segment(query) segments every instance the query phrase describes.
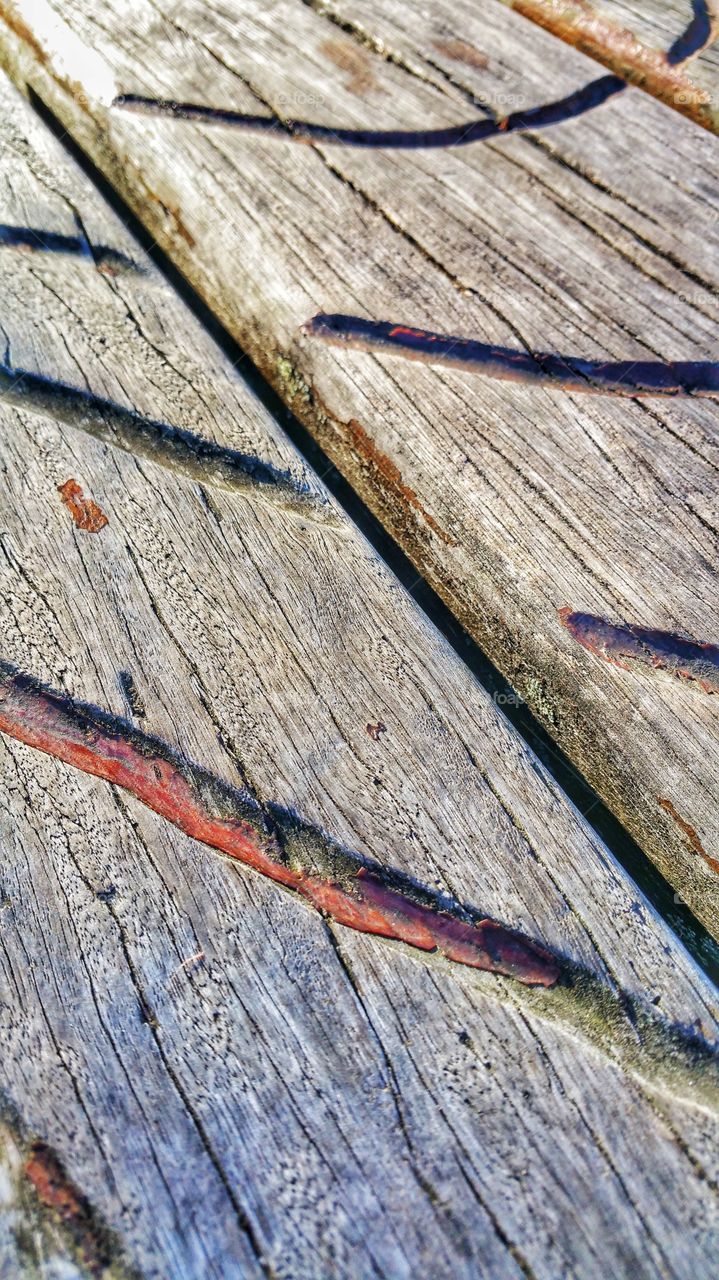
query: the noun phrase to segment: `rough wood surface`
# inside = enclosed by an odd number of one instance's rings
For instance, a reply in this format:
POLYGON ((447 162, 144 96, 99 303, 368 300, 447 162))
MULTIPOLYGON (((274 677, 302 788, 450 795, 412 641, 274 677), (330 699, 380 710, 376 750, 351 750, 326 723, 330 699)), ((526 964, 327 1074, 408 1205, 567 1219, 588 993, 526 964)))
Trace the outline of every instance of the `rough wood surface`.
MULTIPOLYGON (((3 657, 70 694, 127 717, 238 787, 249 782, 263 802, 282 802, 353 848, 455 893, 572 959, 609 994, 605 1009, 570 985, 562 997, 418 959, 404 950, 329 923, 266 880, 237 869, 126 794, 15 741, 2 737, 1 991, 2 1131, 0 1218, 2 1274, 206 1277, 446 1276, 712 1276, 717 1246, 717 1110, 678 1069, 687 1037, 716 1050, 719 1022, 714 991, 475 682, 350 525, 283 509, 260 486, 238 494, 192 479, 52 418, 1 405, 3 657), (658 1078, 663 1034, 673 1026, 676 1041, 658 1078), (652 1061, 648 1018, 658 1034, 652 1061)), ((206 437, 303 478, 296 453, 75 167, 8 86, 1 86, 3 224, 37 230, 36 249, 0 248, 5 360, 206 437)), ((325 510, 321 485, 303 476, 325 510)))
POLYGON ((718 230, 715 138, 635 90, 550 130, 445 152, 359 150, 291 141, 180 121, 143 119, 108 106, 116 92, 141 93, 357 128, 454 125, 479 111, 469 100, 487 75, 487 97, 506 112, 506 66, 521 69, 517 106, 554 99, 596 77, 597 65, 491 0, 458 15, 450 6, 336 2, 324 15, 297 0, 261 5, 136 3, 122 17, 104 0, 91 7, 63 3, 63 19, 38 0, 7 0, 3 55, 18 83, 32 86, 134 206, 147 225, 304 421, 709 929, 717 931, 719 820, 715 701, 692 686, 614 669, 582 650, 561 624, 560 607, 716 642, 718 635, 716 406, 709 402, 611 399, 518 386, 378 355, 331 349, 298 333, 315 311, 344 312, 478 338, 514 349, 554 350, 590 359, 710 359, 715 353, 718 230), (446 51, 454 38, 490 59, 487 73, 475 58, 446 51))

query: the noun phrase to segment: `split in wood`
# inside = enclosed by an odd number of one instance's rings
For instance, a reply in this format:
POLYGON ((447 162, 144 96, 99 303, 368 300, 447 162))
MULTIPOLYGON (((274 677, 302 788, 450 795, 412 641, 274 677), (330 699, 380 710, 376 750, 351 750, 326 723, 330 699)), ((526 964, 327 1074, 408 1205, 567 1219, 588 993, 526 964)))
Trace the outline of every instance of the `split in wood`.
POLYGON ((547 127, 576 117, 600 105, 626 87, 623 80, 611 75, 601 77, 560 100, 509 115, 497 120, 486 118, 432 130, 377 130, 338 128, 301 121, 251 115, 209 106, 125 94, 114 99, 113 106, 141 114, 236 128, 251 133, 282 137, 300 143, 321 143, 368 148, 415 149, 458 147, 519 131, 547 127))
POLYGON ((710 694, 719 693, 719 645, 699 642, 677 634, 626 623, 614 624, 598 616, 574 611, 566 606, 559 610, 559 617, 563 625, 577 641, 593 654, 612 664, 629 671, 638 665, 651 670, 662 670, 678 678, 697 683, 704 692, 710 694))
POLYGON ((291 475, 254 456, 231 449, 177 427, 149 418, 93 394, 24 370, 0 364, 0 400, 15 407, 59 421, 134 455, 139 456, 202 484, 236 492, 258 493, 308 519, 337 524, 340 518, 330 503, 291 475))
POLYGON ((588 1039, 618 1064, 658 1089, 713 1111, 719 1111, 719 1052, 694 1030, 662 1021, 647 1005, 517 931, 380 864, 348 850, 289 810, 237 789, 183 757, 164 742, 99 709, 50 690, 0 660, 0 731, 79 769, 127 789, 143 803, 195 839, 226 854, 295 893, 330 919, 350 928, 408 946, 428 961, 469 967, 494 985, 489 989, 501 1002, 519 1006, 588 1039))
POLYGON ((483 343, 470 339, 439 334, 388 322, 378 322, 341 314, 319 314, 302 326, 301 333, 332 345, 347 346, 367 351, 398 355, 418 362, 456 367, 499 379, 567 391, 628 396, 650 395, 673 396, 719 396, 719 362, 588 361, 577 357, 543 353, 529 353, 483 343))

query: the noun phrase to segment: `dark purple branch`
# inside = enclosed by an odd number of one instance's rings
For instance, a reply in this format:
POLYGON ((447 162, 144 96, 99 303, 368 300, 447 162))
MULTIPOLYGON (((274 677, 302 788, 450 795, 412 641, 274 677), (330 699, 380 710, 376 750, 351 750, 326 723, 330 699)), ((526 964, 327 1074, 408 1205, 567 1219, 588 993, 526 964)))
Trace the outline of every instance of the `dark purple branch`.
POLYGON ((719 363, 702 361, 671 362, 633 361, 589 361, 573 356, 548 353, 529 353, 482 343, 474 340, 415 329, 403 325, 367 320, 360 317, 335 314, 319 314, 305 324, 301 332, 330 344, 402 356, 419 362, 452 366, 500 379, 578 392, 621 395, 706 396, 719 394, 719 363))
POLYGON ((598 106, 625 88, 625 82, 614 75, 605 75, 558 101, 515 113, 498 120, 485 118, 434 130, 377 130, 338 128, 301 121, 283 121, 276 117, 256 116, 208 106, 125 94, 114 99, 112 106, 142 114, 221 125, 261 134, 282 135, 295 142, 336 144, 353 147, 408 149, 439 148, 461 146, 522 130, 542 128, 576 117, 598 106))

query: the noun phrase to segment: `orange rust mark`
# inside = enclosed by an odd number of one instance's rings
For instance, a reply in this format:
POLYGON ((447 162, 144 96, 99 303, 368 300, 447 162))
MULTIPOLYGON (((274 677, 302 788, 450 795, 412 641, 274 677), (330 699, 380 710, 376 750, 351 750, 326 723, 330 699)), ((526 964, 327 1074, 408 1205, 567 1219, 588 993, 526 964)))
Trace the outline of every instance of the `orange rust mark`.
POLYGON ((433 532, 448 546, 456 546, 456 540, 451 538, 438 524, 432 516, 422 505, 413 489, 406 485, 397 466, 385 453, 378 449, 374 442, 358 421, 353 419, 344 425, 348 433, 350 445, 374 473, 378 482, 396 498, 405 508, 418 513, 433 532))
POLYGON ((382 733, 386 732, 386 726, 381 721, 376 724, 367 723, 366 727, 366 731, 374 742, 378 742, 382 733))
POLYGON ((54 1211, 63 1219, 75 1218, 85 1211, 85 1204, 82 1198, 64 1173, 57 1158, 47 1145, 39 1141, 32 1144, 30 1155, 25 1166, 25 1172, 43 1204, 54 1211))
POLYGON ((172 206, 163 204, 162 207, 173 222, 177 232, 185 241, 190 249, 196 245, 196 240, 184 222, 179 211, 179 206, 172 206))
POLYGON ((695 829, 680 815, 671 801, 666 798, 658 797, 658 803, 675 821, 686 837, 691 850, 699 855, 715 873, 719 874, 719 861, 706 852, 695 829))
POLYGON ((71 478, 58 487, 62 502, 67 506, 77 528, 92 533, 97 533, 108 524, 108 518, 94 500, 84 496, 81 488, 75 479, 71 478))
POLYGON ((439 40, 432 42, 435 50, 456 61, 477 69, 486 69, 489 65, 489 58, 470 44, 460 39, 452 38, 444 40, 439 40))
POLYGON ((339 69, 348 73, 346 84, 347 90, 358 95, 365 94, 377 87, 369 57, 365 50, 338 40, 328 39, 321 46, 320 51, 326 55, 339 69))
POLYGON ((170 204, 163 200, 158 193, 147 187, 147 195, 162 211, 164 215, 172 221, 176 231, 185 241, 189 248, 194 248, 196 241, 180 214, 179 204, 170 204))
POLYGON ((75 1246, 90 1275, 98 1278, 105 1273, 110 1261, 108 1248, 102 1231, 94 1222, 91 1208, 86 1198, 72 1183, 57 1156, 47 1144, 39 1140, 32 1143, 24 1168, 24 1173, 44 1208, 55 1214, 68 1231, 75 1246))
POLYGON ((630 30, 595 12, 586 0, 502 0, 505 4, 558 38, 606 67, 615 74, 648 93, 710 131, 719 132, 719 117, 706 93, 683 73, 679 66, 670 64, 665 52, 646 45, 630 30))
POLYGON ((396 337, 411 337, 430 340, 437 336, 422 330, 415 329, 405 326, 397 325, 392 327, 388 336, 391 338, 396 337))
POLYGON ((46 66, 48 61, 48 55, 34 34, 13 9, 4 4, 0 4, 0 18, 5 24, 18 38, 29 46, 40 64, 46 66))
POLYGON ((49 56, 33 32, 16 12, 14 7, 0 3, 0 20, 24 43, 29 47, 40 65, 46 68, 51 79, 61 88, 70 91, 81 110, 88 114, 88 99, 82 85, 79 81, 71 81, 56 72, 51 66, 49 56))

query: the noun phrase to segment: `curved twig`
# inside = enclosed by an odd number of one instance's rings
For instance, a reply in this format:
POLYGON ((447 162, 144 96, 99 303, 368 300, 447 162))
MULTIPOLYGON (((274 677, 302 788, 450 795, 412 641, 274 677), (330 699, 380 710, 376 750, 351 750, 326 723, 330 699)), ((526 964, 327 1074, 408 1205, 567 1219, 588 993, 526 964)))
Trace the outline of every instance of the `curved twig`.
POLYGON ((198 104, 183 103, 128 94, 115 98, 112 105, 135 113, 230 127, 257 134, 281 135, 294 142, 334 144, 364 148, 421 149, 457 147, 522 130, 542 128, 576 117, 600 105, 626 87, 624 81, 610 74, 598 79, 555 102, 511 114, 501 119, 484 118, 434 130, 377 130, 338 128, 306 122, 246 114, 198 104))

